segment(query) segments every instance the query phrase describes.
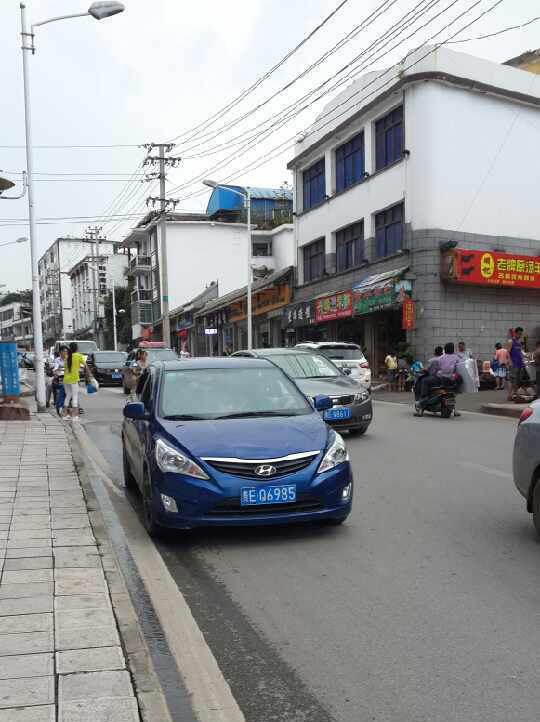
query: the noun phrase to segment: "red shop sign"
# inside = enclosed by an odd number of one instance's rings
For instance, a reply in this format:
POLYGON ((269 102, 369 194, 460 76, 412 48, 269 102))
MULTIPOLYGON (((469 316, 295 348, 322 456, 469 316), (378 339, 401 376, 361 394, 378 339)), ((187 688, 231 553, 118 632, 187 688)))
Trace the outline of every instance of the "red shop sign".
POLYGON ((347 291, 327 297, 315 300, 315 319, 316 323, 343 318, 352 316, 352 291, 347 291))
POLYGON ((402 306, 402 330, 413 330, 415 327, 415 315, 414 302, 410 299, 405 299, 402 306))
POLYGON ((533 288, 540 288, 540 259, 536 257, 488 251, 461 249, 456 248, 443 254, 441 258, 441 276, 449 281, 461 284, 505 286, 533 288))

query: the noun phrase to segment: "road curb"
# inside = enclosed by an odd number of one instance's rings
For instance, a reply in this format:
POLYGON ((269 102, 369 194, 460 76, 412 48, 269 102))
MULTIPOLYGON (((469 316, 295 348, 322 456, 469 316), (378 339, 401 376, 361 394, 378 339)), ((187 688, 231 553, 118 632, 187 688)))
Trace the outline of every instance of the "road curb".
POLYGON ((511 418, 519 418, 527 405, 502 404, 489 403, 483 404, 481 408, 483 413, 511 418))
POLYGON ((164 694, 153 667, 150 654, 115 553, 99 503, 94 491, 91 480, 93 472, 90 460, 90 451, 86 442, 86 432, 76 424, 66 433, 71 443, 73 458, 86 499, 88 512, 93 531, 103 556, 103 565, 113 609, 117 622, 118 630, 139 706, 142 722, 172 722, 164 694))

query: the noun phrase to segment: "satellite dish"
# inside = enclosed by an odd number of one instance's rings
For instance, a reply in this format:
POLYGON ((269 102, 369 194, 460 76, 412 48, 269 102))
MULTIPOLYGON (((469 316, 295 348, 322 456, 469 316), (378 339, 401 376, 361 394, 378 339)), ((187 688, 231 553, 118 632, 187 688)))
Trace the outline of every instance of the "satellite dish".
POLYGON ((0 193, 11 188, 15 186, 14 182, 11 181, 7 179, 0 177, 0 193))

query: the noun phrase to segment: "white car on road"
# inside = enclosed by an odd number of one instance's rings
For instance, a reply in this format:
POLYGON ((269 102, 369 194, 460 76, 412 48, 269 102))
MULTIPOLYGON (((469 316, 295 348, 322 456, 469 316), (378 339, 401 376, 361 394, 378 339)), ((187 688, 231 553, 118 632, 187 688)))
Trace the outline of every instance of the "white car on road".
POLYGON ((343 370, 348 369, 351 377, 365 384, 368 388, 371 387, 371 371, 367 360, 360 346, 354 343, 340 342, 304 342, 296 345, 296 348, 307 349, 317 351, 331 360, 337 366, 343 370))
POLYGON ((532 514, 534 525, 540 536, 540 401, 536 401, 524 410, 520 418, 517 433, 515 438, 513 454, 513 472, 514 482, 518 490, 526 500, 526 510, 532 514))

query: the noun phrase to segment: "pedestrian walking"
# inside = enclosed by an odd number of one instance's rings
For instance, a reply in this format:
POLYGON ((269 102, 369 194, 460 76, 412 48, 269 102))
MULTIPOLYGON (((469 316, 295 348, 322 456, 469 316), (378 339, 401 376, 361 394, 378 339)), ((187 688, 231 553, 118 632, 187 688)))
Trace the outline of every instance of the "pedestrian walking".
POLYGON ((68 413, 72 419, 78 419, 79 411, 79 392, 80 370, 85 369, 85 377, 88 382, 89 374, 86 364, 86 360, 84 355, 78 352, 78 347, 75 342, 71 342, 68 349, 67 356, 65 361, 64 376, 65 403, 68 407, 71 402, 71 407, 64 411, 66 417, 68 413))
POLYGON ((61 416, 63 412, 65 400, 64 380, 65 366, 65 362, 68 350, 66 346, 61 346, 58 355, 55 359, 53 369, 53 379, 56 389, 54 401, 57 414, 61 416))
POLYGON ((389 389, 393 391, 397 390, 397 386, 396 382, 397 376, 398 363, 396 355, 390 351, 385 359, 385 364, 387 372, 387 380, 389 385, 389 389))
POLYGON ((467 349, 464 341, 458 341, 458 349, 456 354, 460 360, 467 360, 473 358, 472 352, 467 349))
POLYGON ((508 371, 507 397, 508 401, 512 401, 514 396, 518 391, 523 382, 523 376, 525 372, 525 367, 521 340, 523 333, 523 327, 516 327, 514 330, 510 329, 510 337, 507 342, 507 350, 509 354, 510 363, 508 371))
POLYGON ((498 342, 495 345, 494 362, 492 366, 496 380, 496 389, 500 390, 504 389, 508 373, 508 369, 510 361, 509 353, 507 349, 502 347, 502 343, 498 342))

